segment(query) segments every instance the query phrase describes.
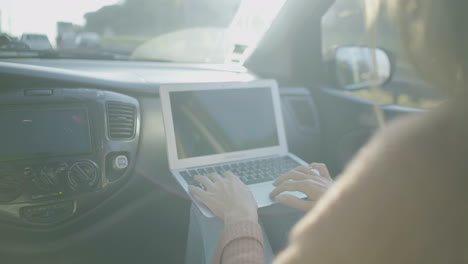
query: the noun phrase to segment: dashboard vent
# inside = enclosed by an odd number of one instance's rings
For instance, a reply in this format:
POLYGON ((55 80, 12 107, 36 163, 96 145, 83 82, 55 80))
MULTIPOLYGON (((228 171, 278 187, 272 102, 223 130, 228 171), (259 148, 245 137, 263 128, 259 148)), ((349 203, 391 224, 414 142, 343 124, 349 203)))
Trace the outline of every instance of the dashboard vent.
POLYGON ((112 139, 123 140, 128 139, 132 139, 135 135, 136 109, 134 105, 124 103, 114 102, 107 102, 107 114, 109 137, 112 139))

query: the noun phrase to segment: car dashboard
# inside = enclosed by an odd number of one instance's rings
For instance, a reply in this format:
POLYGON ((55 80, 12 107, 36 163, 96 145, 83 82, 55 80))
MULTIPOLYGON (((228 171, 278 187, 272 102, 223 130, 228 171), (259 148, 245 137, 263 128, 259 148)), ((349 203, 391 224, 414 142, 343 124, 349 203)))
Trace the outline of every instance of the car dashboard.
MULTIPOLYGON (((66 228, 86 219, 112 196, 119 195, 133 179, 139 178, 179 197, 187 198, 182 190, 172 178, 168 167, 164 129, 158 90, 160 83, 219 82, 247 81, 259 78, 244 68, 212 65, 196 65, 144 62, 120 62, 65 60, 13 59, 0 63, 0 77, 2 84, 0 91, 0 121, 3 127, 0 132, 3 147, 0 151, 0 226, 11 226, 26 230, 66 228)), ((305 160, 315 160, 320 154, 320 124, 314 101, 306 88, 282 87, 280 91, 289 150, 305 160)))
POLYGON ((22 222, 26 224, 52 224, 62 221, 87 209, 104 193, 125 177, 133 166, 138 145, 140 112, 138 102, 135 98, 109 91, 85 88, 69 89, 65 88, 43 89, 29 89, 3 91, 0 100, 1 109, 0 119, 3 125, 1 141, 2 145, 0 168, 0 213, 3 219, 17 223, 22 222))

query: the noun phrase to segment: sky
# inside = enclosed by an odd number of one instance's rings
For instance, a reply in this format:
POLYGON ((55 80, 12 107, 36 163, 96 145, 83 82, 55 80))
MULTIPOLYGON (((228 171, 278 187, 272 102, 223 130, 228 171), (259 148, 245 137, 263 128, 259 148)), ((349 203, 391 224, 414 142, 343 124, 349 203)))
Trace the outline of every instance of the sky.
POLYGON ((83 15, 88 12, 97 10, 103 6, 121 2, 123 0, 0 0, 1 22, 0 20, 1 31, 6 32, 14 36, 20 37, 24 33, 43 33, 48 35, 50 41, 54 44, 56 35, 56 21, 74 22, 72 23, 83 25, 85 21, 83 15))

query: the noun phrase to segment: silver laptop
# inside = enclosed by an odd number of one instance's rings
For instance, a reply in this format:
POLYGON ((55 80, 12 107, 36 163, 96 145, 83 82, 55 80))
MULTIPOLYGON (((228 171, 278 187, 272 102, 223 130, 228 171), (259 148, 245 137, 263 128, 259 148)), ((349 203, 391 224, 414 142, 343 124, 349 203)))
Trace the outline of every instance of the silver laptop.
MULTIPOLYGON (((259 208, 271 205, 275 202, 268 196, 275 187, 271 184, 277 177, 296 167, 308 164, 288 151, 277 83, 273 80, 258 80, 249 82, 180 84, 165 84, 160 86, 160 94, 167 144, 169 166, 173 175, 187 193, 189 184, 205 187, 192 178, 197 175, 205 175, 216 172, 221 174, 226 171, 231 171, 238 176, 251 190, 257 202, 259 208)), ((213 217, 212 212, 197 199, 189 194, 195 203, 206 217, 213 217)), ((304 193, 289 192, 303 199, 304 193)))

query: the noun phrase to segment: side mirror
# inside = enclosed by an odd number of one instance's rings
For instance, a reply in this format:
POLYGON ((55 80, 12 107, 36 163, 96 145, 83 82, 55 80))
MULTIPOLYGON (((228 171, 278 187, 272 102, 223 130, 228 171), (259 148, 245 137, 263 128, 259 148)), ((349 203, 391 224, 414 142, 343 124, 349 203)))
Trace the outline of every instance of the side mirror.
POLYGON ((376 57, 377 75, 378 83, 382 86, 389 82, 392 76, 392 64, 388 53, 381 49, 374 49, 367 47, 348 46, 346 47, 340 47, 335 50, 333 64, 334 74, 338 85, 347 90, 357 90, 370 88, 372 84, 373 72, 372 52, 375 52, 376 57))

